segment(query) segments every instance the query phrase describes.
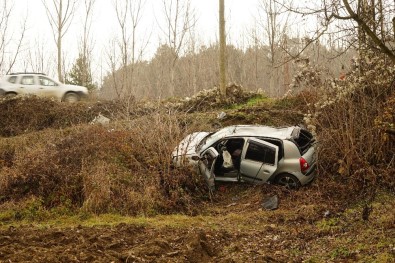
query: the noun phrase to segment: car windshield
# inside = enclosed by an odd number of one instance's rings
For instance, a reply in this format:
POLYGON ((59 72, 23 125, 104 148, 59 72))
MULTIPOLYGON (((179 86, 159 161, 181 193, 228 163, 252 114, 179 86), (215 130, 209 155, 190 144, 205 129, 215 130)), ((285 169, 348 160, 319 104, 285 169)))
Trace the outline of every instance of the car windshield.
POLYGON ((199 152, 201 150, 202 146, 206 144, 206 142, 208 139, 208 138, 212 137, 210 136, 214 134, 212 133, 210 133, 204 137, 196 146, 196 152, 199 152))
POLYGON ((231 126, 220 130, 214 133, 211 133, 202 139, 196 147, 197 152, 199 152, 206 149, 220 139, 231 133, 235 130, 235 129, 236 128, 231 126))

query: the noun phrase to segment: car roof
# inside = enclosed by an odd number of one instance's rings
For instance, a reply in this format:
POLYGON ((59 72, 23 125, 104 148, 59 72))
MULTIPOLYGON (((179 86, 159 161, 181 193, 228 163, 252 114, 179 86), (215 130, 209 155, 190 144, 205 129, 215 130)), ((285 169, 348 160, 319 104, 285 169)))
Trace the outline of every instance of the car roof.
POLYGON ((269 126, 259 125, 236 125, 232 126, 229 126, 219 130, 216 133, 217 136, 222 138, 226 137, 241 136, 248 136, 248 137, 252 136, 257 137, 255 136, 270 137, 280 139, 288 139, 292 138, 292 134, 294 130, 297 126, 284 127, 278 128, 269 126))
POLYGON ((17 75, 41 75, 46 76, 46 74, 45 73, 33 72, 15 72, 17 73, 12 73, 8 74, 8 76, 17 75))

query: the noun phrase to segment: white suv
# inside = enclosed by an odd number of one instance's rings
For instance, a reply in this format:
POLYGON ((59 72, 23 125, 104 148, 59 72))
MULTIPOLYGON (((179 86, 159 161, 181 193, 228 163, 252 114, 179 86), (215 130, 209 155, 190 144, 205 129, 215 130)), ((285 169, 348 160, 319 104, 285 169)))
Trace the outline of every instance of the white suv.
POLYGON ((7 96, 24 95, 31 94, 43 97, 48 97, 57 99, 61 101, 70 102, 75 102, 88 95, 88 89, 85 87, 74 85, 70 85, 64 84, 50 78, 44 74, 40 73, 14 73, 9 75, 5 75, 0 81, 0 96, 7 96))

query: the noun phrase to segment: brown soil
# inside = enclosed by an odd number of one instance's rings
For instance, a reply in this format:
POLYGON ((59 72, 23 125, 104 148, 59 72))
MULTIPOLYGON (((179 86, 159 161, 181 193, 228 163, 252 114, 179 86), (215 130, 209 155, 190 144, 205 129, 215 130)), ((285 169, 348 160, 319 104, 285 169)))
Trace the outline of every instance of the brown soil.
POLYGON ((24 226, 16 228, 10 227, 6 230, 1 231, 0 244, 0 257, 2 262, 127 262, 167 262, 171 261, 182 262, 189 259, 190 262, 205 262, 215 255, 212 240, 208 241, 207 237, 208 233, 193 228, 189 229, 164 229, 160 230, 124 224, 120 224, 114 227, 77 227, 64 229, 52 228, 40 229, 30 226, 24 226))
POLYGON ((291 192, 272 186, 252 187, 225 185, 219 187, 214 201, 202 209, 202 214, 194 217, 187 217, 179 224, 174 224, 178 216, 162 216, 153 223, 141 224, 134 223, 87 227, 82 225, 66 227, 36 225, 8 226, 0 228, 0 262, 303 262, 351 262, 358 261, 391 262, 395 257, 395 220, 393 212, 395 201, 388 197, 374 204, 372 212, 368 221, 363 220, 361 216, 362 210, 358 206, 354 209, 343 210, 339 202, 325 200, 325 196, 319 196, 313 186, 296 192, 291 192), (264 198, 276 194, 280 200, 279 210, 265 211, 261 205, 264 198))

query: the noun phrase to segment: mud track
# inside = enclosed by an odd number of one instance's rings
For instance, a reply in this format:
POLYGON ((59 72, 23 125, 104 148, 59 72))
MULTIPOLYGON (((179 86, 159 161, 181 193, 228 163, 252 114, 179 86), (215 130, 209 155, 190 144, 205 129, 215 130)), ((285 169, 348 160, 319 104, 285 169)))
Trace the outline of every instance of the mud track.
POLYGON ((106 225, 86 226, 79 225, 66 227, 55 224, 40 224, 15 226, 11 224, 0 226, 0 262, 304 262, 391 262, 395 257, 395 220, 393 195, 389 195, 374 204, 369 221, 361 219, 361 208, 344 209, 332 200, 326 201, 315 194, 315 190, 308 189, 290 193, 283 190, 275 190, 270 186, 263 188, 242 188, 241 190, 224 188, 224 192, 215 203, 208 204, 209 209, 202 209, 202 213, 196 216, 174 215, 147 218, 145 222, 136 221, 127 223, 107 222, 106 225), (267 211, 261 208, 262 199, 269 193, 278 195, 281 200, 279 210, 267 211))
POLYGON ((183 230, 169 229, 160 231, 153 229, 123 224, 119 224, 115 227, 79 227, 67 229, 61 229, 51 228, 43 229, 27 226, 16 228, 12 227, 0 233, 0 256, 1 262, 186 262, 202 262, 207 261, 217 253, 214 248, 214 244, 220 241, 226 241, 227 234, 215 235, 197 229, 183 230))

